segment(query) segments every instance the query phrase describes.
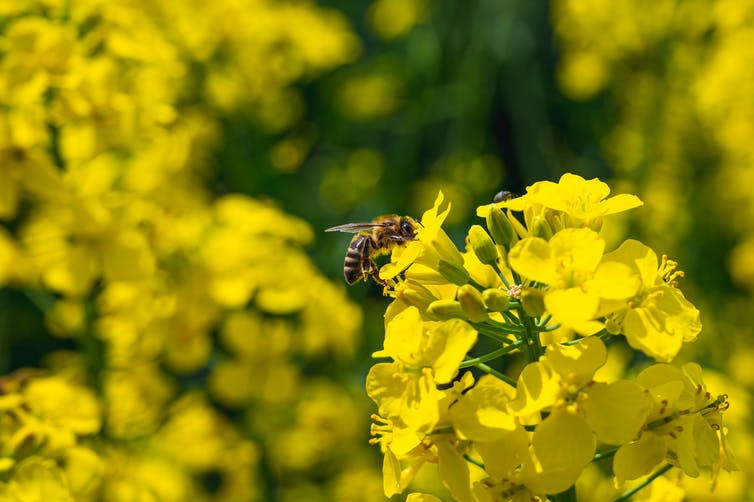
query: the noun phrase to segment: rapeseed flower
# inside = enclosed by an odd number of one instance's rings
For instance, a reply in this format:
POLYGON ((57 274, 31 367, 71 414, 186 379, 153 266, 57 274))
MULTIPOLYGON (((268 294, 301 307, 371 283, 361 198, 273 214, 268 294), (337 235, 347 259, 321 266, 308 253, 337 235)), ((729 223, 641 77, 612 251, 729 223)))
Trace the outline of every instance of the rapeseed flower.
POLYGON ((635 240, 627 240, 615 251, 605 256, 604 263, 614 263, 630 268, 634 275, 642 280, 640 287, 623 302, 613 303, 608 307, 612 313, 609 317, 610 321, 622 331, 631 346, 660 361, 666 362, 671 360, 678 352, 684 342, 694 341, 702 328, 699 311, 688 301, 677 287, 676 279, 684 274, 675 270, 677 265, 663 257, 663 262, 659 264, 655 253, 645 245, 635 240))
POLYGON ((417 431, 433 427, 439 418, 438 402, 444 397, 435 385, 450 383, 457 373, 461 362, 469 349, 476 342, 477 332, 464 321, 456 319, 440 322, 424 322, 416 307, 409 307, 391 319, 387 325, 383 351, 374 352, 373 357, 391 357, 394 361, 390 363, 379 363, 373 366, 367 377, 367 393, 378 404, 380 415, 387 418, 397 417, 417 431))
POLYGON ((602 329, 603 324, 595 320, 601 299, 625 299, 634 295, 639 286, 639 281, 628 267, 610 263, 603 263, 602 259, 605 243, 596 232, 588 228, 567 228, 558 232, 548 241, 538 237, 529 237, 520 241, 512 248, 508 257, 512 268, 526 279, 550 286, 545 292, 544 298, 545 306, 557 321, 585 335, 593 334, 602 329))
POLYGON ((678 466, 689 476, 735 468, 725 442, 720 413, 727 408, 726 396, 713 399, 704 389, 698 365, 684 366, 654 365, 632 380, 617 379, 620 368, 612 364, 612 378, 604 382, 594 375, 609 360, 604 341, 612 334, 624 333, 630 346, 664 362, 673 358, 683 342, 692 341, 700 331, 699 314, 677 288, 677 264, 665 258, 659 264, 654 252, 638 241, 627 240, 615 251, 605 253, 605 242, 599 233, 606 216, 642 205, 638 198, 630 195, 610 197, 607 184, 564 174, 559 183, 537 182, 523 196, 480 207, 477 214, 486 218, 488 232, 478 224, 469 230, 466 252, 460 252, 441 228, 450 208, 441 211, 442 193, 425 214, 416 240, 397 250, 383 270, 391 277, 385 291, 394 298, 386 310, 384 348, 373 355, 393 358, 393 362, 375 364, 366 379, 367 392, 378 406, 384 466, 385 495, 403 492, 421 466, 437 462, 439 475, 456 500, 540 500, 571 490, 593 460, 614 454, 615 484, 649 474, 666 461, 678 466), (496 360, 515 354, 526 359, 516 378, 508 375, 511 365, 492 366, 496 360), (493 343, 487 354, 476 355, 478 337, 493 343), (469 372, 456 376, 463 367, 486 373, 479 379, 469 372), (511 212, 524 211, 523 224, 511 212))

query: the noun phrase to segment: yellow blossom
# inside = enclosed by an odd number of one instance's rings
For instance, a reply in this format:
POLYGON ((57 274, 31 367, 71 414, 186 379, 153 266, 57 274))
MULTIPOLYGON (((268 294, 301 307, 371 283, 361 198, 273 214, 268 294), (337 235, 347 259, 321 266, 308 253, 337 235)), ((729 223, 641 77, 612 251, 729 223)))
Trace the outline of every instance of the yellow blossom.
POLYGON ((606 255, 604 259, 605 263, 617 263, 630 268, 641 280, 641 287, 623 303, 611 304, 609 308, 613 312, 613 317, 622 327, 622 331, 631 346, 660 361, 670 361, 679 351, 683 343, 693 341, 701 330, 698 310, 686 299, 681 291, 677 289, 675 280, 680 274, 675 271, 675 265, 664 259, 662 265, 658 264, 657 255, 649 248, 636 240, 627 240, 615 251, 606 255))
POLYGON ((624 299, 634 295, 640 282, 629 267, 602 261, 604 242, 593 230, 586 228, 575 229, 567 228, 555 234, 549 241, 536 237, 529 237, 518 242, 510 251, 509 260, 512 268, 527 279, 549 285, 544 297, 545 306, 555 320, 583 334, 593 334, 603 327, 596 319, 601 298, 624 299))
MULTIPOLYGON (((566 227, 586 227, 599 231, 602 225, 603 217, 637 207, 643 204, 635 195, 621 194, 608 198, 610 191, 608 185, 597 179, 586 180, 577 174, 565 173, 557 183, 546 181, 537 182, 527 188, 527 194, 497 203, 494 206, 523 212, 530 229, 534 226, 535 217, 540 217, 549 222, 555 232, 566 227), (559 213, 547 215, 546 208, 559 213)), ((489 207, 481 206, 477 213, 484 217, 489 211, 489 207)))

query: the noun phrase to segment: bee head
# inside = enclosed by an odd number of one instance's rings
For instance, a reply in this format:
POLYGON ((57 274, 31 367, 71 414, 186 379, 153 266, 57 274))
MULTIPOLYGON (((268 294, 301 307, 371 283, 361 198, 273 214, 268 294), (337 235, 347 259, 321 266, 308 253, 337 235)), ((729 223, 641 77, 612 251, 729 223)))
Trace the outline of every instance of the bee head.
POLYGON ((401 217, 399 225, 399 231, 403 237, 412 239, 415 235, 418 229, 418 223, 410 217, 401 217))

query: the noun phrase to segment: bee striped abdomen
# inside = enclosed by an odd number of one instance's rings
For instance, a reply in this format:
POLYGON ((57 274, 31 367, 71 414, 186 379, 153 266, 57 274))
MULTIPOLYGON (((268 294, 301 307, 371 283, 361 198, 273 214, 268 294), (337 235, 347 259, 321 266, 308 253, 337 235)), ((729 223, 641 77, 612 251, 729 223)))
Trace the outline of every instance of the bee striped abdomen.
POLYGON ((346 282, 350 285, 355 283, 362 279, 366 280, 371 276, 374 280, 387 288, 392 283, 382 279, 379 274, 379 269, 373 258, 381 255, 388 254, 397 246, 401 246, 415 239, 420 225, 417 221, 408 216, 384 215, 373 219, 372 222, 348 223, 324 229, 328 232, 347 232, 356 234, 349 243, 344 262, 344 274, 346 282))
POLYGON ((370 260, 369 253, 371 246, 371 237, 367 234, 360 234, 353 237, 347 251, 344 262, 344 275, 345 279, 348 284, 353 284, 364 276, 364 271, 363 269, 365 260, 370 260))

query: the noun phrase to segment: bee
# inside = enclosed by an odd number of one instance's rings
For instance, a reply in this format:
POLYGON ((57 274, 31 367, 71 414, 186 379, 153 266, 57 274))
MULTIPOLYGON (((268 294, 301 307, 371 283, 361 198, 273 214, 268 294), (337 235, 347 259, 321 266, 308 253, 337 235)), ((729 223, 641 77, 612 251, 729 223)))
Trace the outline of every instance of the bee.
POLYGON ((350 285, 355 283, 362 279, 367 280, 370 275, 378 282, 386 286, 386 282, 379 277, 378 268, 373 259, 377 256, 390 253, 395 246, 404 245, 409 241, 414 240, 420 224, 411 217, 395 215, 384 215, 376 218, 370 223, 350 223, 329 228, 324 231, 329 232, 345 232, 357 234, 352 239, 347 250, 344 263, 344 275, 346 282, 350 285))

